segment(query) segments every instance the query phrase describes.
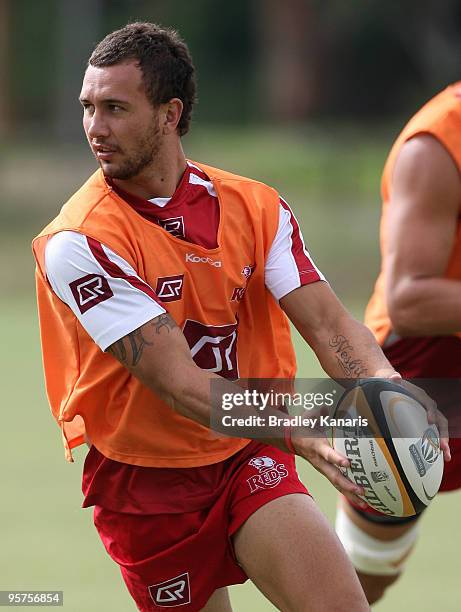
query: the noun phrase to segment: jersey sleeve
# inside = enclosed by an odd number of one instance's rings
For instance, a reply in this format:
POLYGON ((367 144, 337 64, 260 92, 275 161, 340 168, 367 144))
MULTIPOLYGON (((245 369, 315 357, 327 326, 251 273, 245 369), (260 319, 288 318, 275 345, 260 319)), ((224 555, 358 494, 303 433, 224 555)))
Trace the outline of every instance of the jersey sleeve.
POLYGON ((279 300, 295 289, 314 282, 325 281, 325 277, 315 265, 312 258, 306 248, 299 225, 288 204, 280 197, 279 212, 279 222, 278 229, 267 258, 265 266, 265 285, 271 292, 275 299, 279 300))
POLYGON ((152 288, 140 278, 128 263, 106 246, 95 240, 77 232, 69 231, 62 231, 50 238, 46 246, 45 257, 46 274, 52 289, 59 298, 69 306, 84 328, 100 348, 104 351, 113 343, 155 317, 166 312, 152 288))

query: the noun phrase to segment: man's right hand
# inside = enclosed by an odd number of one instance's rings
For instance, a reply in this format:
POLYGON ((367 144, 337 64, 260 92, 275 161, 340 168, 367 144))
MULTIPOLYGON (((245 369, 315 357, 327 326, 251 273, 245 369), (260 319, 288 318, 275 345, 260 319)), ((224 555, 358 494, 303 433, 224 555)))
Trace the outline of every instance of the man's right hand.
POLYGON ((291 441, 296 454, 307 460, 312 466, 329 480, 333 486, 347 498, 352 503, 364 508, 368 506, 359 496, 364 494, 363 488, 358 486, 346 477, 341 470, 350 466, 350 461, 338 452, 331 446, 326 437, 319 434, 317 437, 308 432, 303 436, 299 430, 292 429, 291 441))

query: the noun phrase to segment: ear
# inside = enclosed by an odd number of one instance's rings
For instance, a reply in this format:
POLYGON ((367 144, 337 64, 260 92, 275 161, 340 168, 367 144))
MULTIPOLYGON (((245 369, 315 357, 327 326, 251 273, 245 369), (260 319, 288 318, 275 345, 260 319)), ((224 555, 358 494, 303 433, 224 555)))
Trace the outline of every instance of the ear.
POLYGON ((176 132, 179 121, 180 121, 183 109, 183 104, 181 100, 177 98, 173 98, 168 102, 162 105, 161 124, 160 126, 162 130, 163 135, 168 135, 176 132))

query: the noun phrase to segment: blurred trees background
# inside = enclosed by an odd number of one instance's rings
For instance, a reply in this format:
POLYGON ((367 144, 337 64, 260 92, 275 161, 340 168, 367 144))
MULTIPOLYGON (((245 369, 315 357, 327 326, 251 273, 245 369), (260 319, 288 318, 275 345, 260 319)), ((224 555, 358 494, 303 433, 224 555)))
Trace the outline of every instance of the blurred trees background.
POLYGON ((188 156, 271 183, 287 197, 298 215, 313 255, 340 295, 360 310, 368 299, 378 266, 379 177, 387 151, 402 124, 420 105, 448 83, 460 78, 461 38, 461 2, 457 0, 403 0, 387 3, 377 0, 107 0, 0 0, 0 258, 12 264, 0 268, 0 287, 9 287, 10 292, 30 295, 32 288, 32 264, 29 241, 96 167, 83 135, 78 97, 86 62, 94 46, 105 34, 133 20, 149 20, 177 28, 190 47, 197 68, 199 95, 193 128, 184 143, 188 156))
POLYGON ((150 20, 178 28, 190 47, 198 69, 200 101, 196 116, 200 121, 246 123, 265 120, 284 123, 322 117, 360 118, 406 114, 447 83, 458 78, 461 53, 461 3, 457 0, 404 0, 386 4, 378 0, 234 0, 230 2, 215 0, 42 0, 0 0, 0 129, 4 136, 41 131, 62 138, 73 138, 80 128, 75 119, 76 100, 85 63, 94 45, 104 34, 133 20, 150 20))

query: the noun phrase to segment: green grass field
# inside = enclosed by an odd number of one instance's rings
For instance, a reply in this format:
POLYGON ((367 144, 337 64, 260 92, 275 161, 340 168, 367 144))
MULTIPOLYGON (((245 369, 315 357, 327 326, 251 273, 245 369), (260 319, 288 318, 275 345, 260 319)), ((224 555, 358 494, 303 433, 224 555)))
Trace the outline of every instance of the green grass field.
MULTIPOLYGON (((98 612, 107 610, 122 612, 135 609, 125 589, 117 569, 107 556, 92 525, 91 511, 81 509, 80 479, 84 450, 76 452, 76 462, 71 465, 64 461, 59 432, 49 413, 43 389, 36 316, 32 296, 0 301, 2 311, 1 326, 2 345, 1 366, 3 385, 3 433, 1 449, 2 521, 0 590, 21 589, 64 590, 65 610, 80 612, 98 612)), ((437 609, 454 612, 459 610, 458 545, 457 522, 460 494, 456 493, 438 497, 422 522, 424 534, 409 564, 406 576, 376 609, 380 612, 402 612, 410 607, 423 611, 437 609)), ((328 517, 333 521, 335 504, 335 490, 304 462, 299 461, 302 478, 328 517)), ((249 583, 231 589, 235 612, 261 612, 273 609, 249 583)), ((318 374, 308 350, 297 343, 301 374, 305 376, 318 374)))
MULTIPOLYGON (((34 300, 30 237, 54 214, 66 196, 71 194, 92 166, 90 157, 71 150, 57 151, 28 144, 27 148, 11 148, 2 170, 4 201, 0 210, 0 257, 3 265, 0 271, 0 336, 3 349, 0 354, 3 392, 1 463, 1 501, 0 590, 64 590, 64 609, 77 612, 123 612, 135 609, 116 568, 106 554, 93 527, 91 511, 81 509, 80 481, 84 449, 75 452, 76 462, 71 466, 64 461, 59 431, 51 417, 44 393, 34 300)), ((360 317, 378 267, 379 171, 393 133, 375 143, 350 128, 339 130, 331 127, 325 131, 306 129, 290 132, 203 130, 187 144, 192 157, 271 182, 286 196, 298 215, 310 250, 342 299, 360 317)), ((423 612, 437 609, 453 612, 461 609, 459 598, 457 519, 460 493, 439 496, 422 521, 423 534, 404 578, 375 609, 379 612, 402 612, 412 608, 423 612)), ((304 462, 298 462, 302 478, 328 517, 333 521, 336 496, 334 488, 304 462)), ((249 583, 231 589, 235 612, 265 612, 273 609, 249 583)), ((320 370, 308 348, 296 340, 300 376, 319 376, 320 370)))

